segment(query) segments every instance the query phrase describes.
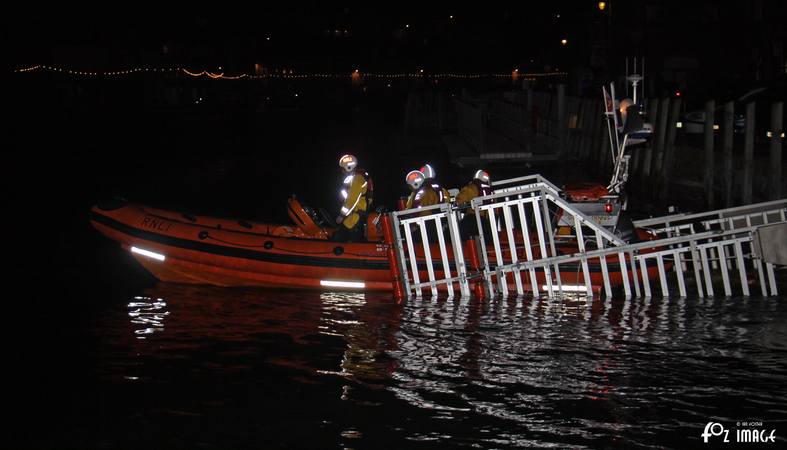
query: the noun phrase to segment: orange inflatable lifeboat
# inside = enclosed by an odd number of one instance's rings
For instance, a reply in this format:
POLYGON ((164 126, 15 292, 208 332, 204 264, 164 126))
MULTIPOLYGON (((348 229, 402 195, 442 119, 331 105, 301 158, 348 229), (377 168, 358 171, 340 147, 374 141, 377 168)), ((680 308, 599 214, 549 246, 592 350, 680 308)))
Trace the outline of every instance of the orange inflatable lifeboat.
MULTIPOLYGON (((370 213, 367 224, 367 242, 334 242, 330 240, 333 231, 317 211, 303 205, 294 197, 288 200, 287 211, 295 225, 268 224, 195 215, 153 208, 118 200, 92 207, 90 214, 91 224, 105 236, 117 242, 157 279, 168 282, 230 286, 249 286, 316 289, 393 290, 393 275, 390 269, 388 247, 382 241, 380 214, 370 213)), ((560 274, 564 283, 581 283, 579 268, 563 263, 560 274)), ((612 285, 623 283, 616 257, 610 256, 607 260, 612 285)), ((421 279, 427 279, 428 275, 422 246, 417 246, 416 255, 421 279)), ((436 277, 441 279, 440 248, 434 246, 430 249, 436 277)), ((599 286, 602 282, 599 263, 589 262, 592 284, 599 286)), ((576 252, 576 243, 562 242, 557 245, 557 252, 564 255, 576 252)), ((650 235, 638 229, 639 239, 648 240, 650 235)), ((454 261, 450 246, 446 249, 448 261, 454 261)), ((655 265, 647 268, 651 277, 656 276, 655 265)), ((524 248, 516 248, 520 259, 524 258, 524 248)), ((539 257, 536 245, 535 257, 539 257)))
POLYGON ((329 241, 332 230, 320 226, 317 212, 302 205, 293 197, 287 202, 288 214, 298 226, 268 224, 193 215, 147 207, 118 200, 93 207, 90 213, 91 224, 104 235, 116 241, 158 279, 169 282, 207 284, 223 286, 256 286, 302 288, 318 288, 331 287, 372 290, 391 290, 391 279, 385 246, 379 240, 379 223, 375 222, 377 215, 370 215, 369 220, 373 227, 369 233, 372 242, 346 243, 329 241))

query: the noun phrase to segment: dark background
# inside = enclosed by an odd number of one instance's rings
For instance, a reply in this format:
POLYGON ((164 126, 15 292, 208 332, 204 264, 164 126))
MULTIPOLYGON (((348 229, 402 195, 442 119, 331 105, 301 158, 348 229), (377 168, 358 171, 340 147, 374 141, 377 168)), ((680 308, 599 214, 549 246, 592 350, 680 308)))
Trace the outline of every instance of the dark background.
MULTIPOLYGON (((689 105, 773 82, 784 76, 785 3, 781 1, 724 2, 643 1, 609 2, 602 12, 596 2, 557 1, 442 7, 427 5, 255 5, 214 3, 178 7, 101 5, 80 11, 64 6, 5 13, 3 32, 6 45, 3 105, 6 112, 3 185, 7 200, 4 217, 7 321, 10 366, 6 371, 17 387, 11 395, 20 423, 42 425, 52 418, 46 406, 59 399, 43 388, 54 376, 77 377, 68 367, 87 367, 84 351, 92 342, 80 332, 97 308, 154 283, 152 279, 89 226, 86 213, 96 202, 117 196, 150 205, 192 212, 269 221, 285 221, 284 202, 294 192, 311 204, 334 207, 339 176, 336 160, 344 152, 353 152, 374 176, 379 203, 391 206, 404 191, 403 174, 427 161, 434 163, 445 185, 456 186, 468 179, 470 170, 451 167, 439 141, 403 133, 404 104, 409 92, 425 90, 501 90, 513 87, 488 80, 435 84, 427 76, 441 72, 492 73, 565 71, 570 94, 582 94, 624 74, 624 57, 644 56, 648 63, 646 90, 651 96, 681 92, 689 105), (97 72, 143 67, 182 67, 230 74, 347 73, 346 80, 215 80, 177 75, 143 73, 120 76, 81 76, 43 70, 20 74, 14 70, 41 64, 97 72), (349 75, 355 68, 365 73, 411 73, 424 68, 426 78, 367 84, 366 92, 350 84, 349 75)), ((548 173, 551 167, 532 169, 548 173)))

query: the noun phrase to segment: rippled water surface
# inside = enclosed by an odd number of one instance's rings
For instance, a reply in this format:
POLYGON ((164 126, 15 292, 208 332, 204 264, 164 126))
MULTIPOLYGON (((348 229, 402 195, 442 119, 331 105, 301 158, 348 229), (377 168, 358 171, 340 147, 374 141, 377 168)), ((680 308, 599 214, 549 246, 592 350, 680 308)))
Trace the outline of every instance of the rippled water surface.
POLYGON ((628 448, 641 446, 696 447, 702 444, 699 436, 708 421, 763 420, 785 439, 787 429, 787 298, 585 300, 581 299, 413 300, 396 305, 387 295, 224 289, 162 284, 104 308, 90 316, 72 357, 60 355, 63 361, 44 391, 52 395, 49 412, 56 419, 53 432, 42 438, 57 447, 108 448, 261 448, 301 446, 314 448, 525 447, 628 448))

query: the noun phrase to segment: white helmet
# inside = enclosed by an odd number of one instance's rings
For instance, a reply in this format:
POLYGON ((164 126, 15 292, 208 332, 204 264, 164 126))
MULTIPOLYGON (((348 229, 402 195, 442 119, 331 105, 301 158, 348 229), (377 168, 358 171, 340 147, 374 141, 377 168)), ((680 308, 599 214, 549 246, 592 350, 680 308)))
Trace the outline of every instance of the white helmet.
POLYGON ((407 184, 411 187, 412 190, 418 190, 423 184, 425 180, 425 176, 421 171, 413 170, 407 174, 406 179, 407 184))
POLYGON ((351 172, 357 167, 358 163, 357 159, 354 155, 346 154, 339 159, 339 166, 346 172, 351 172))
POLYGON ((422 172, 426 179, 433 179, 437 176, 434 169, 431 165, 427 163, 422 167, 420 168, 420 172, 422 172))
POLYGON ((479 171, 476 171, 473 178, 478 180, 485 184, 490 184, 490 179, 489 175, 486 171, 482 170, 477 170, 479 171))

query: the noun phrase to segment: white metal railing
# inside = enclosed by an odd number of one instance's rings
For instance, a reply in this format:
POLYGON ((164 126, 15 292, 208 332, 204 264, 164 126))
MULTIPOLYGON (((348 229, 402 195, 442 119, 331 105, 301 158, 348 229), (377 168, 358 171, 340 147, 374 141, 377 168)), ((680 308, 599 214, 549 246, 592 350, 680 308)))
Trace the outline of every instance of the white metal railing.
MULTIPOLYGON (((634 226, 644 228, 658 237, 671 237, 713 230, 738 230, 787 221, 787 199, 777 200, 730 208, 698 213, 676 214, 634 221, 634 226)), ((775 269, 772 263, 763 262, 758 258, 754 258, 754 265, 761 276, 763 263, 766 273, 770 275, 775 269)), ((734 270, 738 264, 737 260, 733 258, 729 248, 725 247, 725 252, 724 258, 727 270, 734 270)), ((711 257, 711 269, 718 269, 717 249, 713 247, 708 250, 711 257)), ((686 270, 687 264, 682 254, 679 268, 676 264, 675 270, 686 270)))
MULTIPOLYGON (((484 278, 491 287, 493 275, 507 273, 511 267, 514 273, 516 294, 524 294, 524 288, 517 265, 519 261, 518 248, 524 249, 526 261, 535 260, 531 247, 531 222, 535 229, 540 259, 557 255, 557 249, 551 214, 552 210, 561 211, 563 215, 570 216, 577 236, 577 244, 580 252, 585 252, 585 241, 582 229, 587 228, 595 237, 595 244, 602 249, 605 245, 622 246, 624 242, 581 212, 571 207, 559 194, 551 183, 535 182, 526 184, 518 188, 510 187, 487 196, 474 198, 470 205, 476 213, 477 226, 480 231, 484 229, 484 221, 488 221, 492 243, 488 243, 484 233, 480 233, 479 237, 484 268, 484 278), (498 229, 505 232, 508 258, 503 250, 498 229), (494 256, 494 265, 490 263, 490 249, 494 256), (520 238, 521 245, 517 244, 515 230, 520 238)), ((559 267, 542 266, 547 294, 551 295, 557 285, 557 291, 562 291, 563 287, 559 267)), ((605 257, 601 257, 601 267, 605 289, 611 293, 611 285, 605 257)), ((535 270, 528 270, 530 288, 536 296, 539 292, 539 283, 535 270)), ((583 275, 587 292, 592 293, 592 289, 587 261, 582 261, 583 275)), ((495 276, 498 290, 504 295, 508 295, 508 288, 505 276, 495 276)))
POLYGON ((753 243, 753 236, 759 226, 787 222, 787 200, 783 200, 696 214, 679 214, 634 222, 635 226, 651 231, 652 241, 627 243, 585 215, 560 196, 560 189, 539 175, 494 182, 494 193, 473 199, 470 205, 479 231, 475 247, 466 248, 477 253, 472 272, 468 270, 458 221, 466 209, 444 204, 392 213, 399 270, 405 293, 420 297, 425 288, 435 297, 443 287, 453 296, 456 286, 462 296, 468 296, 470 279, 485 283, 488 293, 507 295, 511 289, 520 295, 529 290, 536 296, 542 291, 551 296, 580 289, 592 297, 596 286, 611 297, 613 287, 622 285, 626 298, 653 295, 652 280, 662 296, 670 296, 670 285, 676 283, 679 296, 687 296, 686 272, 692 274, 700 297, 716 295, 714 282, 719 283, 725 295, 732 295, 735 284, 744 296, 750 295, 749 274, 764 296, 778 294, 774 265, 761 260, 753 243), (571 235, 557 235, 555 225, 559 222, 571 224, 571 235))
POLYGON ((540 185, 549 190, 557 196, 562 190, 538 173, 521 177, 492 181, 491 185, 494 189, 495 193, 505 192, 509 190, 515 190, 540 185))
POLYGON ((441 204, 428 207, 411 209, 392 213, 392 218, 397 247, 398 259, 405 292, 409 295, 413 293, 420 298, 423 287, 429 287, 432 296, 438 296, 438 286, 445 285, 450 297, 454 293, 453 284, 457 282, 461 296, 469 296, 469 288, 466 268, 457 218, 449 204, 441 204), (443 277, 438 279, 432 254, 433 246, 430 242, 430 234, 436 237, 440 261, 440 267, 443 277), (449 259, 443 227, 444 220, 449 234, 451 254, 449 259), (428 281, 421 281, 422 273, 421 266, 425 266, 428 281), (423 256, 419 258, 415 245, 420 244, 423 250, 423 256), (454 276, 451 270, 451 262, 454 266, 454 276), (429 227, 433 227, 434 233, 429 232, 429 227))
POLYGON ((745 227, 752 226, 760 216, 764 219, 762 223, 767 223, 768 217, 778 220, 784 221, 787 208, 787 199, 772 201, 737 207, 697 213, 683 213, 664 216, 633 221, 634 226, 640 228, 646 228, 653 232, 668 232, 674 227, 694 223, 713 224, 726 222, 733 227, 743 221, 745 227))

